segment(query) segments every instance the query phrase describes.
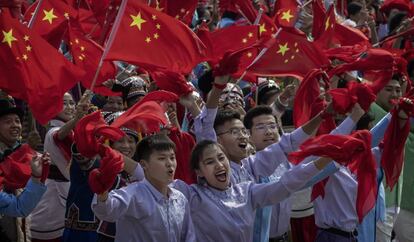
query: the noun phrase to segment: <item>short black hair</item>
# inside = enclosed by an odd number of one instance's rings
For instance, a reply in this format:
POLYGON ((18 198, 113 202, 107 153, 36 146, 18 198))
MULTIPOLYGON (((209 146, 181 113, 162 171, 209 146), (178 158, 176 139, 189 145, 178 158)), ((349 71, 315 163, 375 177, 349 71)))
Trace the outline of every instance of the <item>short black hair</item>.
POLYGON ((395 30, 402 22, 407 16, 408 15, 404 12, 398 12, 389 18, 388 24, 389 34, 393 33, 395 30))
POLYGON ((414 59, 410 59, 408 62, 407 67, 407 71, 410 78, 412 78, 414 69, 414 59))
POLYGON ((354 15, 359 13, 362 9, 363 6, 360 3, 356 2, 352 2, 348 4, 347 8, 348 16, 354 15))
POLYGON ((201 142, 197 143, 195 147, 193 148, 190 159, 190 167, 192 171, 198 170, 200 166, 199 167, 200 160, 204 150, 208 147, 212 145, 215 145, 221 148, 223 151, 224 153, 224 150, 220 144, 214 141, 210 140, 202 140, 201 142))
POLYGON ((199 77, 198 82, 198 87, 202 92, 202 93, 206 95, 211 91, 213 84, 214 80, 213 71, 211 70, 209 70, 199 77))
POLYGON ((273 111, 271 107, 266 105, 259 105, 249 110, 246 114, 244 118, 244 125, 247 129, 251 129, 253 125, 253 119, 261 115, 272 115, 273 117, 273 111))
POLYGON ((393 75, 391 79, 392 80, 396 80, 401 83, 401 82, 403 79, 403 75, 400 74, 400 73, 397 73, 393 74, 393 75))
POLYGON ((148 160, 151 155, 154 151, 160 151, 175 150, 176 148, 175 143, 165 135, 163 134, 157 134, 153 135, 147 136, 141 140, 138 144, 136 153, 138 161, 143 160, 148 160))
POLYGON ((373 114, 368 112, 369 113, 365 113, 359 120, 356 125, 356 130, 365 130, 369 129, 369 124, 375 120, 375 118, 373 114))
POLYGON ((217 127, 223 125, 227 122, 232 120, 237 119, 241 121, 241 117, 239 113, 237 111, 230 109, 226 109, 222 110, 219 110, 216 116, 214 123, 214 129, 217 130, 217 127))

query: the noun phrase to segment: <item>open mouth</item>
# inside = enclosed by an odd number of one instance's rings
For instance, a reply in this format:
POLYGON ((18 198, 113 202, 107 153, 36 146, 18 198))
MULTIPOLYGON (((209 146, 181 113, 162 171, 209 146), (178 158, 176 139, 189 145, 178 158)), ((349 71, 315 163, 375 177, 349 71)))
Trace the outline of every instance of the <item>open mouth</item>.
POLYGON ((120 154, 121 153, 124 155, 129 157, 131 155, 130 152, 131 151, 124 150, 120 150, 120 154))
POLYGON ((247 146, 247 142, 242 142, 237 145, 240 147, 240 148, 245 150, 247 146))
POLYGON ((266 142, 276 142, 276 139, 274 138, 268 138, 262 141, 266 142))
POLYGON ((227 180, 227 172, 224 170, 220 171, 215 174, 216 179, 221 182, 226 182, 227 180))
POLYGON ((167 173, 170 177, 173 177, 174 175, 174 170, 170 169, 172 170, 168 170, 167 173))
POLYGON ((20 134, 19 130, 13 130, 9 133, 14 136, 19 136, 20 134))

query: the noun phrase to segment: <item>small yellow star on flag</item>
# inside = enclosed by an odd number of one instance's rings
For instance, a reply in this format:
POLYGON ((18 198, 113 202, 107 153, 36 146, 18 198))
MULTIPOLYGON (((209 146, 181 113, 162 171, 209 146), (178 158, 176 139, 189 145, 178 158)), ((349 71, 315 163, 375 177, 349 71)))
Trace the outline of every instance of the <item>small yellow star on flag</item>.
POLYGON ((55 14, 54 16, 54 10, 53 8, 48 11, 44 10, 43 11, 45 16, 44 17, 42 20, 44 21, 48 21, 50 25, 51 24, 53 23, 53 19, 58 18, 55 14))
POLYGON ((32 48, 29 44, 27 47, 26 45, 26 49, 29 53, 32 49, 32 48))
POLYGON ((29 41, 30 37, 26 35, 25 35, 23 39, 26 41, 29 41))
POLYGON ((10 29, 8 32, 2 31, 4 37, 2 41, 2 43, 7 43, 11 49, 12 46, 12 42, 14 41, 18 41, 17 40, 13 35, 13 29, 10 29))
POLYGON ((259 30, 259 34, 264 33, 262 32, 267 32, 266 27, 265 29, 265 24, 264 22, 261 26, 260 24, 259 30))
POLYGON ((137 26, 138 29, 141 30, 142 24, 148 21, 146 21, 146 20, 141 17, 141 12, 139 12, 136 16, 132 15, 129 16, 133 19, 133 20, 130 25, 131 27, 136 26, 137 26))
POLYGON ((145 40, 145 42, 150 43, 151 42, 151 38, 149 37, 148 36, 145 40))

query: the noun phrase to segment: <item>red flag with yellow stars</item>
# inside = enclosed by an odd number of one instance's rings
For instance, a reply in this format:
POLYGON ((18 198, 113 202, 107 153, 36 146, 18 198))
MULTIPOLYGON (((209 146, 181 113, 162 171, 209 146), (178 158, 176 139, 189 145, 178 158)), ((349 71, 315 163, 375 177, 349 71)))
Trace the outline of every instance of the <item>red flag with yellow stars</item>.
MULTIPOLYGON (((87 38, 78 30, 74 28, 70 27, 69 30, 69 42, 68 46, 72 55, 72 59, 74 64, 86 71, 87 74, 85 76, 81 81, 82 85, 86 88, 90 87, 101 58, 103 53, 103 48, 96 43, 92 40, 87 38)), ((95 84, 94 92, 106 96, 112 96, 116 94, 106 87, 101 84, 109 79, 114 79, 116 75, 117 71, 116 66, 110 61, 105 61, 101 69, 95 84)))
POLYGON ((281 30, 274 43, 258 61, 248 69, 252 74, 267 76, 294 76, 301 79, 311 70, 325 67, 329 65, 329 60, 321 50, 311 42, 307 40, 306 35, 293 32, 293 33, 286 30, 281 30))
MULTIPOLYGON (((314 43, 323 49, 328 49, 335 45, 347 46, 360 45, 371 46, 368 38, 358 29, 342 25, 343 24, 338 23, 335 17, 334 7, 333 4, 324 17, 323 24, 319 26, 319 31, 315 31, 320 34, 314 37, 314 43)), ((321 22, 319 19, 317 22, 321 22)), ((321 18, 318 14, 319 18, 321 18)), ((313 27, 316 28, 316 26, 313 27)))
POLYGON ((275 13, 276 11, 275 17, 274 15, 276 25, 280 27, 294 27, 295 24, 298 16, 298 2, 295 0, 282 0, 284 1, 277 0, 275 4, 275 13))
POLYGON ((209 37, 205 40, 210 43, 205 43, 206 46, 211 46, 212 49, 210 59, 213 63, 217 63, 224 55, 227 52, 233 52, 239 50, 244 49, 255 44, 258 40, 259 30, 258 26, 253 25, 245 26, 238 26, 235 25, 220 29, 213 32, 209 32, 209 37))
POLYGON ((188 25, 192 22, 193 16, 198 4, 198 0, 169 0, 171 1, 167 1, 167 9, 166 13, 171 16, 183 22, 187 25, 188 25))
POLYGON ((204 45, 192 31, 181 22, 155 9, 133 1, 129 1, 126 5, 118 28, 111 34, 116 34, 106 59, 109 60, 122 60, 140 66, 147 70, 164 69, 182 74, 186 74, 190 72, 194 66, 206 59, 205 54, 206 49, 204 45))
MULTIPOLYGON (((61 42, 68 27, 68 20, 70 17, 75 18, 77 14, 76 10, 75 10, 64 2, 59 0, 43 0, 36 16, 33 23, 32 29, 39 34, 45 39, 52 45, 58 48, 61 42)), ((26 21, 30 21, 39 2, 34 2, 26 12, 24 17, 26 21)))
POLYGON ((34 116, 41 124, 45 124, 51 119, 55 117, 63 108, 63 97, 64 93, 74 86, 77 82, 85 73, 68 61, 65 57, 49 44, 41 37, 13 18, 4 11, 0 15, 0 74, 0 88, 10 95, 23 100, 27 102, 34 116))
POLYGON ((324 6, 324 4, 322 0, 314 0, 312 3, 313 16, 312 35, 313 39, 316 39, 323 33, 319 31, 321 31, 322 27, 325 23, 326 10, 324 6))
MULTIPOLYGON (((259 13, 254 7, 252 2, 251 1, 241 0, 234 0, 233 4, 235 4, 240 10, 243 16, 253 24, 256 20, 259 14, 259 13)), ((263 13, 260 18, 258 25, 260 26, 259 29, 259 35, 260 37, 269 36, 276 33, 277 29, 277 28, 273 20, 264 13, 263 13)))
MULTIPOLYGON (((314 38, 314 42, 319 46, 324 49, 329 49, 333 43, 333 38, 335 34, 336 18, 335 19, 334 5, 331 5, 331 6, 328 11, 323 17, 323 21, 318 30, 318 31, 315 32, 318 33, 314 38)), ((320 16, 316 17, 320 19, 320 16)), ((314 26, 315 28, 318 26, 314 26)))

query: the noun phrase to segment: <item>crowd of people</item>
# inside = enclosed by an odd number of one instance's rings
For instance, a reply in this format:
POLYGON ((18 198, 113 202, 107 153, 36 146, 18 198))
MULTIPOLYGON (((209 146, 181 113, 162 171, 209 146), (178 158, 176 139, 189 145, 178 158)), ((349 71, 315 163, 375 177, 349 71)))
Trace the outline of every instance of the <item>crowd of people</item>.
MULTIPOLYGON (((403 68, 395 69, 377 93, 365 92, 373 80, 357 68, 317 80, 318 102, 300 106, 303 113, 297 113, 298 101, 306 99, 303 88, 305 80, 290 76, 258 76, 255 83, 218 71, 207 62, 199 63, 186 78, 186 91, 162 86, 144 68, 116 60, 118 74, 102 84, 116 95, 107 96, 76 86, 62 96, 63 108, 46 126, 37 125, 25 102, 1 92, 0 107, 0 242, 23 242, 189 241, 320 242, 409 242, 414 240, 414 125, 414 97, 411 88, 414 75, 414 57, 412 53, 412 35, 408 34, 413 26, 414 4, 408 0, 362 0, 334 1, 321 1, 327 9, 334 5, 337 22, 363 33, 375 49, 393 50, 405 59, 403 68), (295 120, 309 114, 299 126, 295 120), (341 104, 337 93, 346 97, 341 104), (359 92, 352 96, 343 90, 359 92), (345 111, 338 107, 348 104, 345 111), (393 161, 385 162, 382 155, 393 161), (383 40, 398 35, 387 42, 383 40)), ((218 1, 199 1, 190 26, 196 33, 201 25, 213 30, 249 24, 244 15, 230 10, 220 11, 218 1)), ((302 2, 295 27, 312 39, 313 10, 313 0, 302 2)), ((257 0, 254 5, 268 15, 275 11, 275 1, 257 0)), ((332 60, 332 66, 341 65, 344 58, 332 60)))

